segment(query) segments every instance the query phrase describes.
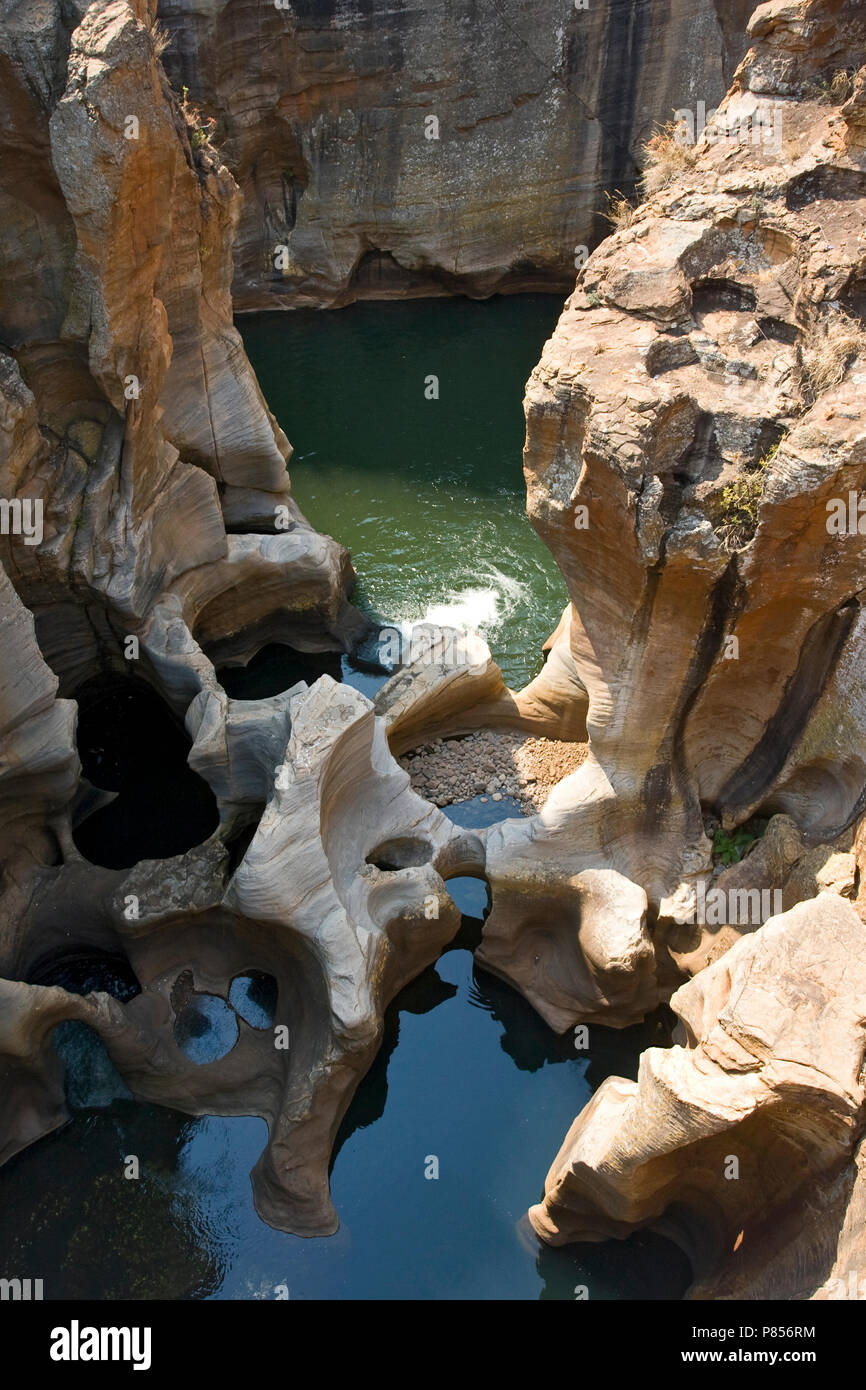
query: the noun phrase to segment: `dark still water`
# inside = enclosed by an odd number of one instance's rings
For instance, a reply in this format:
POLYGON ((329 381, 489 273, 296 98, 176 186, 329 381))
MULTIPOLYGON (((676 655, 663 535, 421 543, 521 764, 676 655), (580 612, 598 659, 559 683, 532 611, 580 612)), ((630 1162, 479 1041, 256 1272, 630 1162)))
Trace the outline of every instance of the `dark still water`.
MULTIPOLYGON (((68 1024, 55 1031, 55 1043, 67 1061, 72 1122, 0 1168, 0 1246, 6 1271, 44 1280, 45 1298, 272 1299, 283 1284, 292 1299, 574 1299, 576 1286, 587 1285, 590 1299, 679 1298, 690 1280, 686 1262, 670 1244, 645 1232, 623 1242, 544 1250, 522 1221, 572 1120, 607 1074, 634 1076, 640 1049, 668 1038, 660 1019, 623 1032, 592 1027, 588 1054, 574 1052, 571 1035, 559 1038, 512 989, 472 964, 488 893, 482 882, 464 878, 449 885, 465 917, 459 938, 440 960, 400 994, 387 1013, 385 1042, 343 1122, 332 1174, 332 1191, 342 1226, 334 1237, 306 1240, 275 1231, 257 1219, 248 1176, 265 1142, 265 1123, 257 1118, 188 1118, 164 1108, 133 1103, 91 1030, 68 1024), (134 1153, 141 1163, 137 1181, 123 1177, 124 1159, 134 1153), (438 1158, 439 1179, 424 1177, 430 1155, 438 1158)), ((457 823, 477 826, 518 812, 514 803, 482 804, 477 800, 450 809, 457 823)), ((67 981, 70 988, 94 988, 94 979, 78 962, 67 981)))
POLYGON ((542 644, 557 622, 567 597, 560 573, 526 518, 521 455, 525 432, 522 404, 525 383, 557 321, 562 304, 558 296, 499 297, 485 302, 451 299, 357 305, 334 312, 305 311, 241 317, 237 323, 268 402, 295 448, 290 467, 294 496, 313 525, 350 548, 360 579, 354 602, 372 616, 401 626, 422 620, 475 628, 486 637, 509 685, 521 687, 540 670, 542 644), (438 399, 427 399, 433 376, 438 379, 438 399))

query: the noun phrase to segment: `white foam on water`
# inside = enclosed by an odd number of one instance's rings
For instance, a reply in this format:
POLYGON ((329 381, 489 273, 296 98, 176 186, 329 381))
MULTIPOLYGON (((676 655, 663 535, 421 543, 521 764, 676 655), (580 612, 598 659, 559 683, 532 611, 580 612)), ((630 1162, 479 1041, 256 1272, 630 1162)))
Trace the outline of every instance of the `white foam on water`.
POLYGON ((469 588, 452 596, 449 600, 429 605, 421 621, 443 627, 448 627, 466 631, 476 631, 498 625, 500 598, 498 592, 492 588, 469 588))
POLYGON ((470 632, 475 632, 489 640, 524 597, 527 586, 515 579, 504 574, 493 565, 483 577, 489 582, 484 587, 473 586, 452 592, 444 601, 429 604, 423 616, 402 620, 400 626, 404 637, 411 638, 413 628, 421 624, 428 624, 470 632))

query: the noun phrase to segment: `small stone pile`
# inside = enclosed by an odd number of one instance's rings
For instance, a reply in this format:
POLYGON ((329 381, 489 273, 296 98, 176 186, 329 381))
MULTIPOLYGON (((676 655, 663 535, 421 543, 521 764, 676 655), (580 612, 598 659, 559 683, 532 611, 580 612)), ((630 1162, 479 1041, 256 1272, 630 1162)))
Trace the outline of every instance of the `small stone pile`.
POLYGON ((420 795, 440 807, 479 796, 482 802, 502 800, 505 795, 520 800, 522 810, 531 813, 541 809, 552 787, 581 764, 586 757, 588 745, 528 736, 516 732, 487 730, 452 739, 437 739, 403 755, 398 762, 409 772, 413 789, 420 795))

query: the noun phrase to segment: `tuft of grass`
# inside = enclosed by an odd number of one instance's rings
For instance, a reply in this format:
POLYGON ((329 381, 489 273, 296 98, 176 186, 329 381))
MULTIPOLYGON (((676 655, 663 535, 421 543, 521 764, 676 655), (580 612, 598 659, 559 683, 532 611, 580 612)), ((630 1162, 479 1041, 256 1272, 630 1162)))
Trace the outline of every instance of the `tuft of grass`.
POLYGON ((779 450, 781 439, 752 465, 747 465, 747 471, 722 490, 720 502, 719 516, 715 528, 725 549, 730 553, 743 549, 752 541, 757 529, 759 508, 764 489, 766 468, 779 450))
POLYGON ((813 400, 824 391, 842 382, 853 359, 857 356, 866 353, 866 331, 861 323, 841 309, 836 309, 824 321, 813 317, 804 327, 797 354, 800 384, 806 397, 813 400))
POLYGON ((637 208, 624 193, 618 190, 613 193, 606 193, 607 207, 601 214, 614 230, 622 230, 631 226, 635 216, 637 208))
POLYGON ((853 72, 843 69, 839 69, 828 79, 822 79, 812 84, 807 90, 806 94, 815 100, 825 104, 840 105, 847 101, 853 92, 854 78, 853 72))
POLYGON ((669 121, 642 146, 643 168, 641 179, 641 187, 646 196, 651 196, 662 189, 680 174, 692 168, 697 156, 696 148, 684 141, 684 125, 680 122, 669 121))
POLYGON ((155 57, 160 58, 172 41, 172 35, 158 23, 154 23, 150 30, 151 40, 155 57))
POLYGON ((759 458, 755 466, 759 470, 765 470, 769 464, 778 452, 783 441, 784 435, 777 442, 773 444, 761 458, 759 458))

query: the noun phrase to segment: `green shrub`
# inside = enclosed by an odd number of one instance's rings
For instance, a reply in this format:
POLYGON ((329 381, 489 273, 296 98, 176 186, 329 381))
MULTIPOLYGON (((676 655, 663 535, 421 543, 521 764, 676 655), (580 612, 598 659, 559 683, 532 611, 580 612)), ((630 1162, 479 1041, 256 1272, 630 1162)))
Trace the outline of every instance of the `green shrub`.
POLYGON ((744 825, 729 833, 721 828, 716 831, 713 838, 713 852, 716 859, 727 867, 740 861, 754 842, 759 838, 762 831, 751 829, 744 825))
POLYGON ((763 491, 763 475, 759 472, 739 477, 730 485, 724 488, 721 495, 721 515, 717 530, 726 549, 730 552, 741 550, 751 542, 757 530, 759 506, 763 491))

